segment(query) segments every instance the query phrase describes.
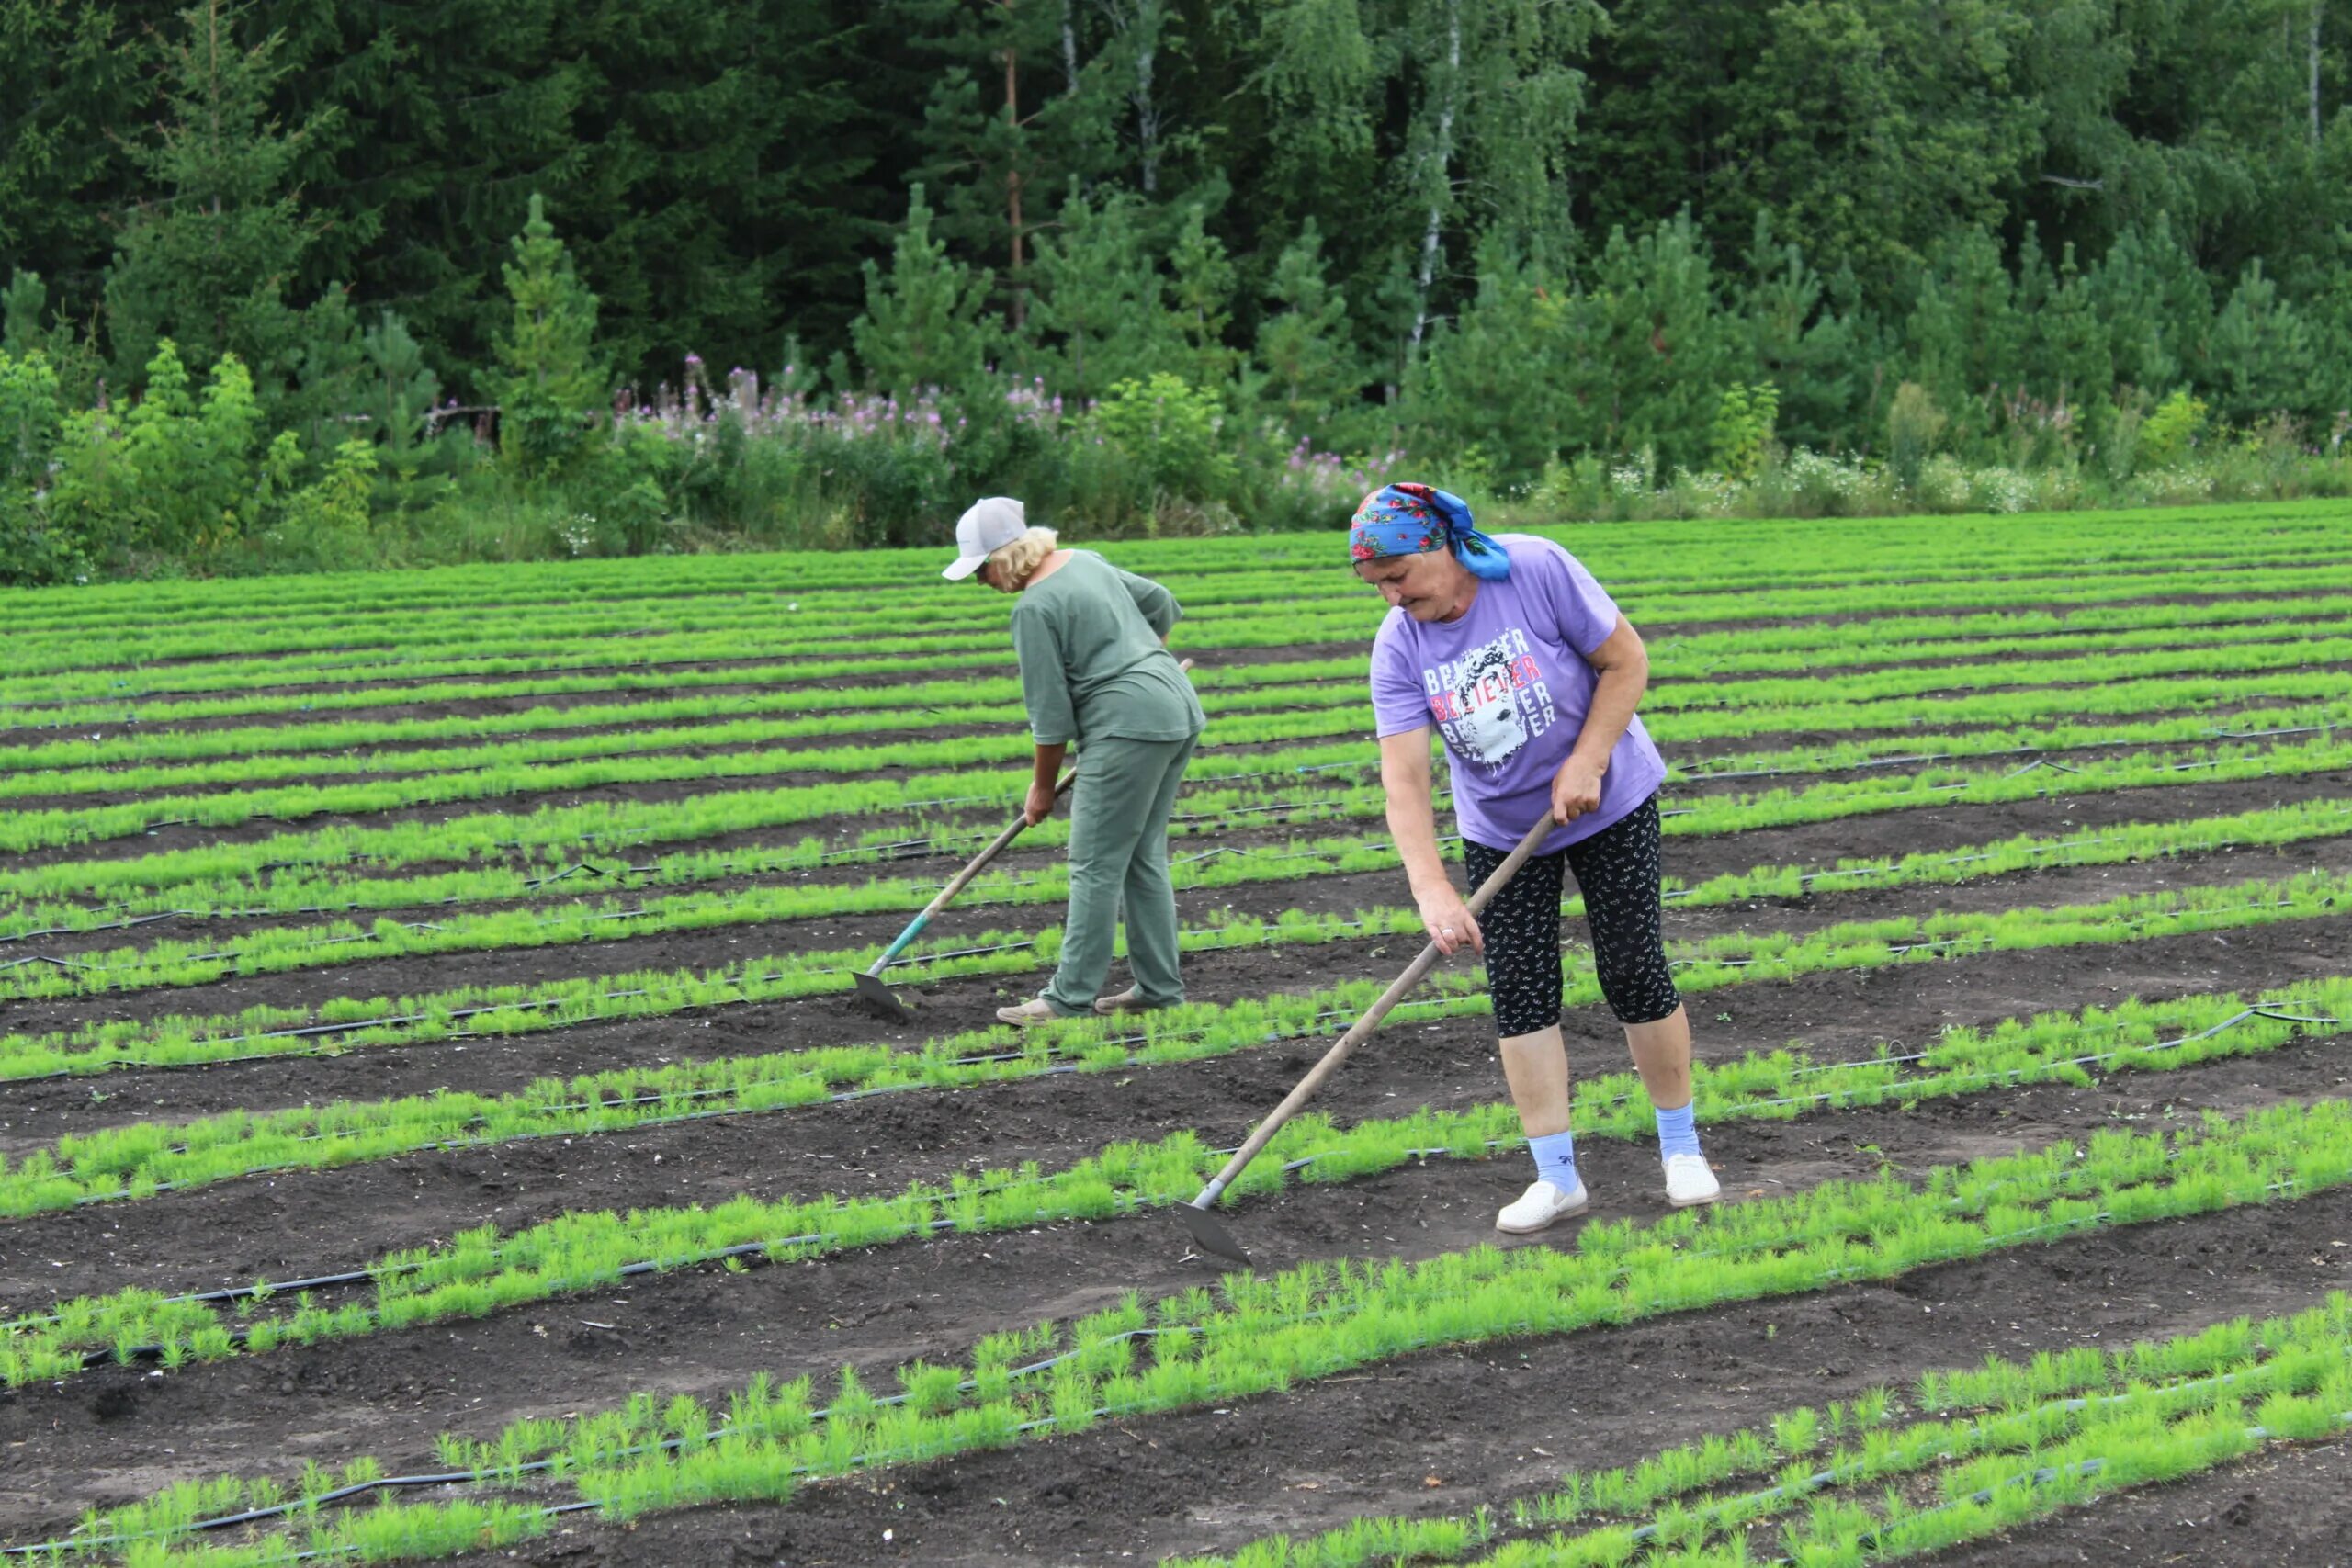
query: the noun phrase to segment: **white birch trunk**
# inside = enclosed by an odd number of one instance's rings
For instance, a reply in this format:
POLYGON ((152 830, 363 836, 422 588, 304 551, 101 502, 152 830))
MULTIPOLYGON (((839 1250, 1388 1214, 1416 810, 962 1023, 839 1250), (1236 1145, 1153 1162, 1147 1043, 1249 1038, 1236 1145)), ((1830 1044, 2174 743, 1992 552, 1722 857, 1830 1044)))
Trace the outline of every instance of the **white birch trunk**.
POLYGON ((1408 337, 1409 349, 1417 352, 1422 342, 1428 320, 1428 306, 1441 249, 1441 239, 1453 153, 1453 128, 1460 88, 1462 40, 1461 0, 1448 0, 1447 68, 1439 108, 1437 128, 1428 157, 1434 167, 1429 185, 1430 202, 1416 277, 1414 321, 1408 337))

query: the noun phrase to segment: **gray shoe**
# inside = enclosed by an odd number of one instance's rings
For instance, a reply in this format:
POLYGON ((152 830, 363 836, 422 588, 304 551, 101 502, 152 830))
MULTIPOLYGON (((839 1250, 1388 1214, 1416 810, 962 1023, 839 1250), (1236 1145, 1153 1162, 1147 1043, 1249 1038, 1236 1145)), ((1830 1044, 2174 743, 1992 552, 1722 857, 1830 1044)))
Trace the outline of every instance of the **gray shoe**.
POLYGON ((1137 988, 1131 988, 1113 995, 1099 998, 1091 1004, 1096 1014, 1110 1015, 1159 1010, 1175 1004, 1147 1001, 1141 998, 1137 988))

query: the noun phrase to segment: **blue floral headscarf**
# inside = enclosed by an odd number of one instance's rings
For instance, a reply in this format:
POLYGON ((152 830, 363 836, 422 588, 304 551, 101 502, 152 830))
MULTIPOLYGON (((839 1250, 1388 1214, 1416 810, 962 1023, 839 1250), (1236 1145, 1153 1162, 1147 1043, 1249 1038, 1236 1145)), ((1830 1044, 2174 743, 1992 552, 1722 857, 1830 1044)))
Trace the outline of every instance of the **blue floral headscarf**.
POLYGON ((1357 561, 1448 549, 1474 575, 1485 581, 1501 581, 1509 576, 1509 558, 1499 543, 1476 528, 1468 504, 1449 492, 1416 482, 1387 485, 1366 497, 1351 519, 1350 555, 1357 561))

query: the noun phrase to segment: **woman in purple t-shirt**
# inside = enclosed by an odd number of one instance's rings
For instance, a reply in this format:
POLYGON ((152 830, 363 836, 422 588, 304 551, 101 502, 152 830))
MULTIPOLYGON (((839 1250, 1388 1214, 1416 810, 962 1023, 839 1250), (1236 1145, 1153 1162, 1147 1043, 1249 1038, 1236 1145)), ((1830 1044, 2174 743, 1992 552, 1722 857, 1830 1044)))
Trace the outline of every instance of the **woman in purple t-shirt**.
POLYGON ((1668 1197, 1678 1206, 1713 1201, 1720 1190, 1692 1127, 1690 1025, 1665 958, 1660 930, 1659 821, 1656 795, 1665 767, 1634 711, 1647 682, 1647 659, 1641 638, 1588 570, 1560 546, 1532 536, 1479 534, 1460 499, 1420 484, 1392 484, 1366 498, 1351 523, 1353 569, 1392 605, 1373 648, 1371 679, 1389 824, 1426 929, 1442 952, 1478 951, 1486 961, 1504 1070, 1539 1179, 1497 1216, 1502 1231, 1530 1233, 1585 1208, 1589 1195, 1575 1168, 1567 1063, 1560 1024, 1562 873, 1573 870, 1591 932, 1599 979, 1656 1111, 1668 1197), (1430 731, 1444 739, 1468 879, 1483 883, 1544 813, 1559 825, 1475 919, 1449 878, 1438 850, 1430 784, 1430 731))

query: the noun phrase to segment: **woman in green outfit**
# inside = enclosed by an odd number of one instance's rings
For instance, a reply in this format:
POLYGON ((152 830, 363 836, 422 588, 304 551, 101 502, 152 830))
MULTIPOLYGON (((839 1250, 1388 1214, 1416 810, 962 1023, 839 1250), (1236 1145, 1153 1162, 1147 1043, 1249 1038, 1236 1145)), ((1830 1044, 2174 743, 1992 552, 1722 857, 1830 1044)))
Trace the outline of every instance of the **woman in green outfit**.
POLYGON ((958 558, 942 573, 951 581, 972 577, 1017 598, 1011 626, 1035 750, 1023 815, 1031 826, 1051 814, 1058 770, 1072 741, 1080 746, 1069 849, 1070 896, 1059 964, 1051 984, 1035 998, 998 1010, 999 1020, 1025 1027, 1092 1010, 1103 1013, 1170 1006, 1182 1000, 1174 897, 1168 869, 1166 823, 1205 719, 1196 696, 1165 644, 1182 609, 1165 587, 1115 568, 1093 552, 1061 548, 1053 531, 1027 525, 1022 502, 994 496, 975 503, 957 523, 958 558), (1115 996, 1101 997, 1123 908, 1135 987, 1115 996))

